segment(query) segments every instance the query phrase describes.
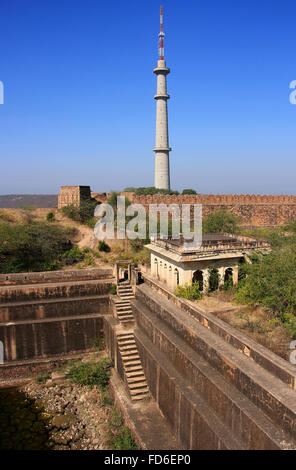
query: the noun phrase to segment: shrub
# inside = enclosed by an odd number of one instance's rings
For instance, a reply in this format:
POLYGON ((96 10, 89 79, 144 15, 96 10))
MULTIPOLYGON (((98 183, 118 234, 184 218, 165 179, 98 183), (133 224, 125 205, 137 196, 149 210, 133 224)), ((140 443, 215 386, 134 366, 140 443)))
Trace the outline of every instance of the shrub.
POLYGON ((121 429, 119 429, 117 433, 110 433, 110 438, 112 449, 117 450, 137 450, 138 448, 136 444, 132 434, 129 428, 121 424, 121 429))
POLYGON ((296 338, 296 317, 294 314, 290 313, 284 313, 282 317, 283 324, 288 330, 290 334, 293 339, 296 338))
POLYGON ((61 211, 63 214, 64 215, 69 218, 76 221, 80 221, 80 218, 79 211, 78 207, 72 204, 62 207, 61 211))
POLYGON ((134 252, 138 252, 142 250, 144 248, 144 244, 148 242, 145 240, 140 239, 136 239, 134 240, 130 240, 130 245, 132 249, 134 252))
POLYGON ((98 221, 99 220, 95 217, 93 217, 89 218, 86 222, 86 223, 90 228, 94 228, 96 224, 98 221))
POLYGON ((95 261, 91 253, 86 253, 84 257, 84 263, 89 266, 94 265, 95 263, 95 261))
POLYGON ((183 286, 178 285, 174 292, 174 293, 177 297, 189 299, 187 300, 199 300, 203 297, 199 289, 199 283, 195 282, 191 283, 193 284, 186 284, 183 286))
POLYGON ((211 214, 203 218, 203 233, 225 233, 223 232, 231 233, 235 233, 238 229, 239 218, 233 214, 223 209, 219 209, 211 214))
POLYGON ((55 220, 55 216, 54 212, 50 211, 52 212, 48 212, 46 218, 47 221, 50 222, 54 221, 55 220))
POLYGON ((73 365, 70 369, 68 375, 70 379, 75 383, 82 385, 87 385, 92 388, 96 385, 103 389, 108 385, 110 376, 110 371, 112 364, 109 359, 103 359, 98 362, 94 362, 80 363, 73 365))
POLYGON ((246 274, 246 278, 239 282, 239 286, 234 298, 237 302, 255 305, 260 305, 271 311, 276 317, 283 318, 283 314, 288 313, 296 314, 296 292, 295 288, 296 276, 296 247, 295 246, 288 246, 284 248, 276 249, 269 255, 253 257, 253 263, 245 266, 246 274))
MULTIPOLYGON (((131 256, 127 256, 126 259, 127 259, 131 258, 134 264, 149 264, 150 262, 150 256, 151 258, 150 251, 146 248, 144 247, 143 249, 139 251, 134 254, 131 254, 131 256)), ((122 255, 121 258, 122 259, 123 259, 122 255)))
POLYGON ((192 195, 196 195, 197 193, 195 190, 191 189, 184 189, 182 193, 182 195, 189 195, 187 194, 192 195))
POLYGON ((38 375, 37 380, 36 378, 37 383, 41 384, 45 384, 50 377, 50 373, 42 373, 38 375))
POLYGON ((80 222, 84 224, 90 224, 91 227, 94 222, 94 212, 95 208, 98 204, 96 200, 91 199, 89 200, 82 200, 79 206, 72 204, 65 206, 61 209, 62 213, 67 217, 75 221, 80 222))
POLYGON ((178 195, 179 193, 178 191, 162 189, 160 189, 153 187, 139 187, 137 188, 133 187, 129 187, 124 189, 125 192, 135 192, 137 196, 138 195, 146 195, 163 194, 167 194, 178 195))
POLYGON ((104 240, 100 240, 98 244, 98 250, 101 252, 109 252, 111 251, 110 247, 104 240))
POLYGON ((220 275, 217 269, 213 268, 209 268, 208 270, 209 276, 209 291, 211 292, 217 290, 219 286, 220 280, 220 275))
POLYGON ((62 257, 64 264, 69 265, 71 265, 83 260, 85 256, 83 252, 77 247, 79 246, 74 245, 71 249, 63 254, 62 257))
POLYGON ((57 269, 60 267, 62 256, 65 252, 69 251, 73 246, 69 238, 74 233, 55 225, 42 222, 44 223, 34 223, 19 225, 0 224, 0 273, 6 273, 36 271, 45 271, 57 269))
POLYGON ((116 295, 117 293, 117 288, 116 284, 112 284, 112 285, 109 292, 111 295, 116 295))

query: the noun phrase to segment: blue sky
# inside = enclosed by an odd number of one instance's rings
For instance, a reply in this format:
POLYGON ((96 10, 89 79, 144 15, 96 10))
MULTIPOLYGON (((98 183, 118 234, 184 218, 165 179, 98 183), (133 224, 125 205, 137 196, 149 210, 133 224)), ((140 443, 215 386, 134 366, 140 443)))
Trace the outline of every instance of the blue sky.
MULTIPOLYGON (((2 0, 0 10, 0 79, 4 84, 5 102, 0 107, 0 194, 19 193, 57 193, 60 185, 90 185, 93 191, 119 190, 127 186, 153 186, 154 169, 155 100, 156 78, 152 71, 157 62, 157 35, 159 31, 159 1, 41 0, 2 0)), ((296 106, 289 103, 289 83, 296 79, 295 44, 296 34, 295 23, 296 7, 295 0, 187 0, 164 0, 165 57, 172 73, 168 76, 169 108, 169 127, 171 151, 171 180, 173 189, 194 188, 201 193, 235 193, 295 194, 296 159, 295 154, 296 106)))

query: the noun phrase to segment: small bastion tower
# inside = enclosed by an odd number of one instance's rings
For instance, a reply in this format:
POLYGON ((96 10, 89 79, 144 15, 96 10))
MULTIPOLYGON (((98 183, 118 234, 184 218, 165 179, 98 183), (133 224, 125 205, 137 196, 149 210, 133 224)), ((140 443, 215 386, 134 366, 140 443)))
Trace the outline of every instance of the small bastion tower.
POLYGON ((169 147, 168 130, 168 124, 167 101, 170 97, 167 93, 166 76, 170 73, 170 69, 166 67, 166 63, 164 59, 164 43, 163 20, 163 9, 161 5, 160 10, 160 22, 159 45, 159 59, 157 63, 157 67, 152 71, 157 75, 157 92, 154 97, 156 100, 157 105, 156 112, 156 144, 154 149, 155 155, 155 176, 154 187, 160 189, 170 189, 170 176, 169 153, 172 149, 169 147))

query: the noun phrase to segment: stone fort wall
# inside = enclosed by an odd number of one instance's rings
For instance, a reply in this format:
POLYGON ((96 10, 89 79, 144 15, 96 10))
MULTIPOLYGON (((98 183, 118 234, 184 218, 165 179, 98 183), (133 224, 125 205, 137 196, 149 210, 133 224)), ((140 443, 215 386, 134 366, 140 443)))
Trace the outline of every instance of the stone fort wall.
POLYGON ((203 216, 209 215, 218 209, 224 209, 232 213, 241 218, 241 224, 245 226, 272 226, 283 225, 296 219, 296 195, 177 195, 161 195, 137 196, 131 192, 129 198, 132 202, 142 204, 147 207, 150 204, 176 204, 180 205, 185 204, 203 204, 203 216))
MULTIPOLYGON (((251 226, 266 227, 283 225, 296 219, 296 195, 235 195, 230 194, 218 195, 207 194, 193 195, 156 195, 138 196, 132 192, 121 192, 120 194, 127 197, 132 202, 144 205, 147 209, 149 204, 177 204, 181 206, 183 204, 203 204, 203 215, 206 216, 218 209, 224 209, 240 217, 242 226, 251 226)), ((71 204, 75 204, 79 205, 80 200, 92 197, 100 203, 105 202, 110 194, 106 193, 91 193, 89 186, 63 186, 60 191, 58 208, 71 204)))

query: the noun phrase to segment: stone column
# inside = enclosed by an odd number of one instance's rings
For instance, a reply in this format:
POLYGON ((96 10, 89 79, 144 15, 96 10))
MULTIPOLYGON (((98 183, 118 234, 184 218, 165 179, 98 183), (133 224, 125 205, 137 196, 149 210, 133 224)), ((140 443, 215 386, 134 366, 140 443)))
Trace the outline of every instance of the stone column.
POLYGON ((239 267, 237 266, 235 266, 231 269, 233 269, 233 285, 237 285, 238 283, 238 275, 239 267))
POLYGON ((218 272, 220 277, 219 282, 219 288, 223 286, 224 284, 225 269, 224 267, 220 267, 219 269, 218 267, 218 272))
POLYGON ((208 272, 208 269, 204 269, 206 270, 202 270, 203 276, 203 293, 206 293, 209 289, 209 278, 210 276, 208 272))

